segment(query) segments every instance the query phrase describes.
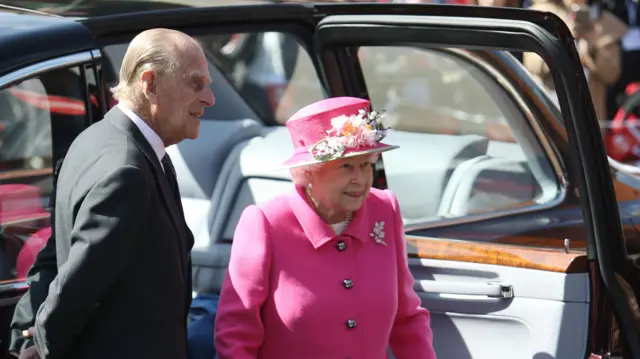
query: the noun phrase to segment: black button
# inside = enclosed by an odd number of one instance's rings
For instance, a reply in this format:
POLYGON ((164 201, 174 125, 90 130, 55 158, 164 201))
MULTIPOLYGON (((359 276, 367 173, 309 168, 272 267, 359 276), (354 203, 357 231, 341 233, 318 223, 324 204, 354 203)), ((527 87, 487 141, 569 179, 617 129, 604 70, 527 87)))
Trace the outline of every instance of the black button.
POLYGON ((344 288, 349 289, 353 287, 353 281, 349 279, 345 279, 344 281, 343 279, 343 284, 344 288))
POLYGON ((350 318, 347 322, 347 327, 350 329, 352 329, 356 327, 356 321, 351 319, 350 318))
POLYGON ((338 251, 342 251, 346 250, 346 243, 343 241, 341 240, 337 242, 336 247, 338 251))

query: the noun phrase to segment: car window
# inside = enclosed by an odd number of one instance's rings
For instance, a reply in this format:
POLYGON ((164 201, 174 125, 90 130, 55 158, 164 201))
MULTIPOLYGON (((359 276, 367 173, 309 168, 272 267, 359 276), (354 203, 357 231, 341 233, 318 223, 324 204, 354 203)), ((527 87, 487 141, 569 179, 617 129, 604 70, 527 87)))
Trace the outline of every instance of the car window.
MULTIPOLYGON (((298 109, 309 103, 325 98, 325 94, 310 55, 294 35, 280 32, 262 32, 258 33, 221 34, 196 36, 210 62, 210 71, 212 78, 211 88, 216 98, 216 105, 205 109, 203 119, 225 120, 243 118, 255 118, 267 124, 282 124, 298 109)), ((128 43, 106 45, 103 50, 116 73, 119 71, 128 43)), ((113 76, 108 80, 108 86, 114 86, 118 81, 113 76)))
POLYGON ((414 225, 501 211, 518 211, 554 201, 560 194, 558 182, 547 155, 532 132, 524 111, 516 103, 508 92, 488 73, 459 51, 442 49, 436 50, 407 47, 361 47, 358 53, 373 108, 386 111, 387 125, 393 129, 386 138, 389 143, 400 145, 400 149, 382 155, 389 188, 397 194, 405 223, 414 225))
POLYGON ((53 70, 11 85, 0 90, 0 221, 2 232, 2 241, 0 245, 0 280, 9 280, 24 277, 41 243, 49 237, 48 220, 49 199, 52 189, 52 164, 53 158, 64 154, 68 146, 76 135, 85 128, 87 121, 87 107, 85 99, 86 88, 81 69, 77 67, 53 70))

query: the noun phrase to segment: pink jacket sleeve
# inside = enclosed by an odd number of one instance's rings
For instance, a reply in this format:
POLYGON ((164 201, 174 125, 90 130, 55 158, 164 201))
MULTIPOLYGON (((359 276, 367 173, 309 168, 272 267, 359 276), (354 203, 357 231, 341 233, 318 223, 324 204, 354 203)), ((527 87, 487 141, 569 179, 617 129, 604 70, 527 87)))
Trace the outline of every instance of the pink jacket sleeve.
POLYGON ((242 214, 235 231, 228 270, 222 288, 217 311, 214 330, 214 342, 217 353, 219 359, 256 359, 264 338, 264 329, 261 317, 261 308, 268 295, 269 287, 269 276, 271 261, 271 251, 269 241, 269 228, 267 220, 261 210, 257 206, 253 205, 246 208, 242 214))
POLYGON ((395 218, 394 225, 397 251, 398 275, 398 311, 391 331, 390 342, 391 349, 396 359, 437 359, 433 346, 433 335, 430 325, 430 313, 425 309, 421 307, 421 300, 413 289, 414 279, 408 267, 406 243, 404 239, 404 227, 397 199, 391 191, 387 191, 393 208, 395 218))

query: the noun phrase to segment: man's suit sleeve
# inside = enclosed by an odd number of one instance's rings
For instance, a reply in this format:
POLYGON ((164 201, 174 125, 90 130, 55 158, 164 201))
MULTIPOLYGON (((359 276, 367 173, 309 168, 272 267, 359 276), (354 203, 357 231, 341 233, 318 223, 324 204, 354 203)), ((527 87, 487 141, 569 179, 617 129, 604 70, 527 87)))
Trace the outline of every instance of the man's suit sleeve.
POLYGON ((139 241, 147 224, 146 219, 150 203, 150 190, 140 169, 130 166, 123 166, 113 171, 96 183, 77 206, 77 211, 71 232, 71 246, 68 259, 59 269, 57 276, 51 284, 47 298, 36 315, 34 339, 37 350, 42 359, 59 359, 65 357, 69 348, 82 330, 86 320, 98 306, 102 297, 123 273, 125 269, 135 258, 131 255, 139 246, 139 241))
POLYGON ((57 274, 57 264, 56 247, 54 226, 57 180, 64 158, 60 158, 56 163, 52 176, 52 191, 49 199, 50 217, 50 224, 52 228, 52 234, 43 247, 38 253, 34 262, 27 274, 26 282, 29 286, 29 290, 22 296, 16 306, 10 327, 10 339, 9 352, 18 353, 33 345, 33 338, 26 339, 21 332, 34 326, 36 313, 47 296, 50 284, 57 274))
POLYGON ((33 345, 33 340, 25 338, 21 332, 34 326, 35 316, 41 304, 45 301, 50 285, 57 273, 57 267, 55 237, 53 233, 38 254, 33 265, 29 270, 26 282, 30 287, 28 291, 23 295, 17 304, 15 309, 10 327, 11 331, 11 340, 9 348, 10 352, 18 353, 27 348, 33 345))

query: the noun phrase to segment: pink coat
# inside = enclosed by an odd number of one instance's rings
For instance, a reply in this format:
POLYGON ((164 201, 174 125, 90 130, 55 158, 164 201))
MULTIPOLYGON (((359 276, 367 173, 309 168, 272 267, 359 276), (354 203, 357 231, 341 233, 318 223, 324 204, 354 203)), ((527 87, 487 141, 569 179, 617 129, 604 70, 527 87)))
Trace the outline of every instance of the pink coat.
POLYGON ((429 312, 420 306, 421 302, 413 289, 413 278, 408 268, 404 230, 396 197, 391 192, 373 189, 345 232, 337 236, 330 226, 325 223, 307 203, 301 188, 289 194, 259 205, 252 205, 245 209, 236 229, 228 272, 223 285, 215 325, 214 340, 219 359, 281 359, 290 358, 323 359, 345 358, 360 359, 386 359, 388 344, 398 359, 435 359, 429 312), (385 244, 377 243, 371 235, 376 222, 384 222, 385 244))

